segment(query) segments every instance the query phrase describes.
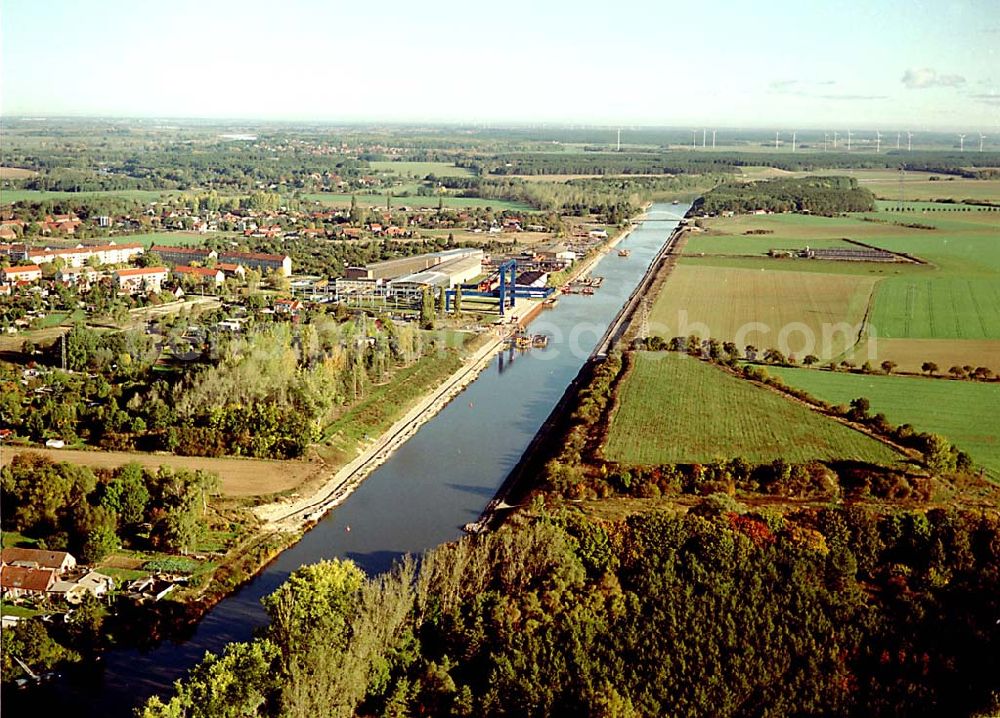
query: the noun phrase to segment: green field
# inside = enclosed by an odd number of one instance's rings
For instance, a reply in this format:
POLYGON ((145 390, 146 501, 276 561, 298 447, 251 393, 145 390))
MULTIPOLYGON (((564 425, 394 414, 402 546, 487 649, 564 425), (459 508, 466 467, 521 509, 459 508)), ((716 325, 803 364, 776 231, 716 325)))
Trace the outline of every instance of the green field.
POLYGON ((467 169, 458 167, 451 163, 436 162, 390 161, 372 161, 368 163, 373 170, 383 172, 390 172, 405 177, 423 178, 431 174, 440 177, 469 176, 473 173, 467 169))
POLYGON ((917 430, 939 433, 968 453, 995 478, 1000 478, 1000 384, 925 378, 853 374, 803 369, 777 368, 770 371, 791 386, 803 389, 816 397, 835 404, 848 404, 852 399, 862 396, 870 400, 873 412, 883 412, 892 424, 911 423, 917 430))
POLYGON ((130 235, 115 238, 117 243, 132 242, 142 243, 147 249, 154 244, 173 246, 199 246, 203 244, 208 236, 219 237, 219 232, 211 235, 181 232, 154 232, 154 233, 130 235))
POLYGON ((753 236, 726 236, 693 234, 689 237, 684 252, 689 255, 751 255, 755 256, 766 255, 770 249, 782 249, 787 250, 802 249, 807 246, 813 248, 855 248, 857 247, 839 239, 831 239, 823 238, 808 240, 786 237, 773 237, 769 235, 753 236))
MULTIPOLYGON (((480 207, 490 207, 496 210, 531 211, 531 207, 522 203, 503 200, 460 197, 442 195, 444 207, 455 208, 480 207)), ((434 196, 392 196, 392 207, 438 208, 439 196, 434 196)), ((304 199, 331 206, 346 207, 351 203, 352 195, 344 193, 309 193, 303 195, 304 199)), ((363 207, 385 207, 387 194, 356 194, 357 204, 363 207)))
POLYGON ((629 464, 702 463, 739 457, 754 463, 770 461, 779 457, 791 462, 844 459, 891 465, 900 457, 884 444, 768 390, 728 374, 718 368, 682 354, 667 352, 640 352, 635 354, 635 363, 619 391, 604 452, 607 459, 629 464))
POLYGON ((927 278, 890 279, 880 284, 877 290, 875 305, 870 321, 871 326, 879 338, 990 339, 1000 339, 1000 279, 935 277, 927 278))
POLYGON ((102 198, 119 197, 148 202, 156 201, 165 196, 180 194, 176 191, 162 190, 129 190, 86 192, 45 191, 36 190, 0 189, 0 205, 11 204, 21 201, 72 200, 83 202, 95 198, 102 198))

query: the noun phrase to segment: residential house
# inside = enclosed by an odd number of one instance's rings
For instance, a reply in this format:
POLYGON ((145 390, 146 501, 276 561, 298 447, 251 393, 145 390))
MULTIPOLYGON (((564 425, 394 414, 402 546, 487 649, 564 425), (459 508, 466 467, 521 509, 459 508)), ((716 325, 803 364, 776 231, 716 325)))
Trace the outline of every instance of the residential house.
POLYGON ((5 597, 16 598, 34 596, 43 597, 57 580, 57 572, 51 568, 34 568, 18 565, 5 565, 0 568, 0 590, 5 597))
POLYGON ((82 289, 86 289, 93 285, 100 277, 100 273, 93 269, 88 267, 62 267, 55 273, 55 280, 67 286, 75 286, 82 289))
POLYGON ((235 277, 241 279, 245 278, 245 268, 241 265, 232 263, 218 262, 214 266, 223 272, 227 278, 235 277))
POLYGON ((292 275, 292 267, 291 258, 287 255, 227 251, 218 253, 219 262, 238 264, 248 268, 252 268, 265 274, 271 272, 276 271, 286 277, 292 275))
POLYGON ((142 293, 157 293, 161 291, 162 283, 168 277, 168 271, 165 267, 136 268, 117 270, 114 273, 115 284, 119 290, 131 295, 142 293))
POLYGON ((13 547, 0 550, 0 565, 12 565, 37 568, 46 568, 55 570, 60 575, 75 568, 77 564, 75 557, 65 551, 50 551, 37 549, 13 547))
POLYGON ((41 268, 37 265, 33 264, 31 265, 0 268, 0 282, 5 283, 12 284, 20 282, 34 282, 40 280, 42 276, 41 268))
POLYGON ((297 300, 281 299, 277 299, 274 303, 274 312, 277 314, 283 314, 295 316, 301 311, 303 305, 301 301, 297 300))
POLYGON ((173 270, 174 277, 179 280, 189 276, 198 282, 205 283, 213 283, 217 286, 223 284, 225 280, 225 274, 219 267, 195 267, 187 265, 175 266, 173 270))
POLYGON ((101 264, 123 264, 142 254, 145 250, 143 245, 138 243, 128 243, 119 245, 112 242, 107 245, 87 246, 79 245, 75 248, 61 249, 46 248, 42 249, 32 248, 26 252, 28 260, 36 264, 50 263, 60 258, 65 266, 76 267, 86 266, 93 257, 101 264))
POLYGON ((88 592, 96 598, 101 599, 114 589, 115 583, 113 578, 95 571, 88 571, 84 576, 74 580, 60 579, 55 581, 47 592, 54 597, 60 597, 70 604, 80 604, 88 592))

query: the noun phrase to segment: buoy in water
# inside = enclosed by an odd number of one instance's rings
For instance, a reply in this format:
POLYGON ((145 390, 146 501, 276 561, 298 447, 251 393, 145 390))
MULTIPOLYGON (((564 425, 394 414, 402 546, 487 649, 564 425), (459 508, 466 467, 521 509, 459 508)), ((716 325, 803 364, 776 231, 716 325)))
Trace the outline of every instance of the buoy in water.
POLYGON ((473 408, 473 402, 469 402, 469 408, 473 408))
POLYGON ((348 524, 345 528, 346 533, 351 531, 351 528, 348 524))

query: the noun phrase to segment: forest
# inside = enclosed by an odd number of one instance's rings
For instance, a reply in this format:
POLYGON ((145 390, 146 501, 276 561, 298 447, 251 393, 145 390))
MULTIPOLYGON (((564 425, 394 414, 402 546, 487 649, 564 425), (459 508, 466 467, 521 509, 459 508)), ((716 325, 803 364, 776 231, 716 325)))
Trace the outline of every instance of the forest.
POLYGON ((807 172, 822 169, 905 169, 909 171, 923 170, 972 177, 981 176, 979 168, 990 168, 1000 164, 1000 153, 912 152, 888 151, 877 156, 869 153, 821 152, 813 148, 795 153, 784 151, 745 152, 734 150, 704 152, 688 151, 686 147, 682 150, 658 150, 614 152, 605 147, 589 152, 569 152, 504 153, 489 157, 478 157, 456 162, 482 175, 547 175, 570 174, 603 175, 732 173, 742 167, 765 166, 792 172, 807 172))
POLYGON ((614 521, 597 520, 573 510, 548 511, 537 504, 497 531, 436 548, 417 562, 405 559, 391 573, 370 579, 349 561, 330 561, 302 568, 264 602, 271 624, 252 643, 231 644, 221 656, 208 655, 165 702, 154 696, 141 714, 147 718, 175 716, 439 715, 749 716, 756 715, 914 716, 971 715, 1000 708, 1000 517, 994 512, 933 509, 928 512, 852 506, 790 510, 752 509, 725 495, 711 495, 686 512, 654 511, 614 521))
POLYGON ((875 206, 875 196, 868 190, 859 186, 854 177, 810 177, 798 179, 781 178, 747 183, 729 182, 719 185, 696 200, 694 209, 709 214, 716 214, 727 211, 740 213, 761 210, 773 212, 807 212, 828 216, 843 212, 860 212, 873 210, 875 206))

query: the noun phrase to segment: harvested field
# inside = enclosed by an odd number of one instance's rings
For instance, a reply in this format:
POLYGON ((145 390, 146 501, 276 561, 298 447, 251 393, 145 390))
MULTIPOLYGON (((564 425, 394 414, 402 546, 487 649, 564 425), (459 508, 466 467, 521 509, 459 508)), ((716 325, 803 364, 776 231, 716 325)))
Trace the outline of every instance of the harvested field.
POLYGON ((10 179, 14 180, 19 179, 27 179, 35 176, 39 173, 35 171, 23 168, 11 167, 0 167, 0 179, 10 179))
POLYGON ((243 497, 278 493, 295 489, 321 468, 318 464, 302 461, 283 461, 231 458, 192 457, 134 452, 110 452, 61 449, 23 449, 15 447, 4 447, 3 462, 8 463, 15 454, 31 452, 40 453, 54 460, 98 468, 115 468, 134 461, 148 468, 156 469, 162 466, 211 472, 219 475, 223 494, 230 497, 243 497))
POLYGON ((837 355, 852 346, 856 341, 876 279, 866 276, 711 267, 679 263, 654 304, 649 316, 650 332, 668 339, 673 336, 696 334, 702 337, 736 342, 741 349, 749 343, 761 349, 773 347, 798 356, 814 354, 822 359, 837 355))
POLYGON ((843 358, 860 366, 867 360, 877 369, 883 361, 890 360, 896 363, 900 371, 919 373, 924 362, 935 362, 944 373, 952 366, 985 366, 1000 374, 1000 340, 889 339, 879 338, 873 341, 869 338, 860 344, 843 358))
POLYGON ((793 463, 819 459, 845 459, 892 465, 900 457, 889 447, 804 406, 686 355, 670 352, 639 352, 634 355, 635 363, 620 388, 604 452, 607 459, 632 464, 707 462, 741 457, 750 462, 766 462, 780 457, 793 463))

